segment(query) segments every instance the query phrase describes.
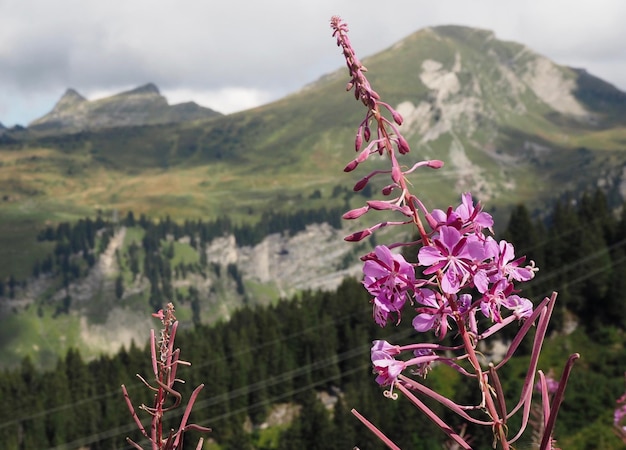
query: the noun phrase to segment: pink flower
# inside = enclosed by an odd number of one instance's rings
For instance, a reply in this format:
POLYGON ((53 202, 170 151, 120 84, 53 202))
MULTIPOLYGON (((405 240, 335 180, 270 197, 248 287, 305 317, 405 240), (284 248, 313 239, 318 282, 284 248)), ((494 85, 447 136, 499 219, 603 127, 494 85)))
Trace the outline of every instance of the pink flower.
POLYGON ((503 306, 512 311, 515 316, 519 319, 524 319, 529 318, 533 311, 533 305, 531 301, 525 298, 520 297, 516 295, 511 295, 505 299, 502 303, 503 306))
POLYGON ((491 215, 482 211, 482 207, 479 202, 475 207, 471 194, 467 192, 462 195, 462 203, 457 207, 455 211, 462 220, 464 224, 464 228, 468 228, 480 233, 484 228, 489 229, 493 234, 493 229, 492 229, 494 222, 491 215))
POLYGON ((375 380, 380 386, 392 385, 400 374, 405 369, 406 365, 405 361, 400 361, 390 358, 385 358, 372 361, 375 373, 379 373, 375 380))
POLYGON ((468 286, 476 264, 484 258, 484 252, 482 243, 462 235, 457 229, 450 226, 442 226, 439 231, 439 236, 433 239, 433 245, 421 247, 417 255, 420 266, 431 266, 424 271, 425 275, 433 274, 440 270, 444 271, 441 283, 441 288, 445 294, 455 294, 463 287, 468 286))
POLYGON ((396 345, 393 345, 384 340, 374 340, 371 350, 371 361, 388 358, 393 358, 393 356, 400 354, 400 347, 396 345))
POLYGON ((501 322, 502 318, 499 307, 503 306, 513 311, 513 314, 519 319, 523 319, 527 318, 532 314, 533 306, 530 300, 518 296, 513 294, 514 290, 512 283, 506 279, 502 278, 493 284, 487 292, 483 296, 480 303, 481 310, 485 316, 496 322, 501 322))
POLYGON ((527 281, 533 278, 535 274, 535 270, 533 266, 527 266, 521 267, 525 260, 525 256, 514 260, 514 248, 512 244, 505 241, 501 240, 499 244, 499 250, 497 264, 501 274, 509 280, 523 281, 527 281))
MULTIPOLYGON (((547 388, 547 392, 550 394, 554 394, 557 390, 559 386, 559 382, 554 379, 554 378, 548 373, 545 379, 547 388)), ((536 391, 541 392, 541 381, 539 381, 535 384, 534 388, 536 391)))
POLYGON ((419 289, 416 293, 415 297, 417 301, 426 307, 415 309, 418 313, 413 320, 412 324, 415 330, 421 332, 434 331, 440 339, 444 338, 450 326, 448 322, 448 316, 451 311, 446 300, 443 299, 440 294, 428 289, 419 289))
POLYGON ((413 266, 406 261, 402 255, 395 255, 385 246, 377 246, 372 254, 368 255, 363 268, 364 276, 363 284, 374 298, 374 316, 377 323, 382 326, 386 324, 389 314, 393 312, 400 312, 406 300, 408 291, 412 289, 415 283, 415 275, 413 266))
POLYGON ((410 372, 414 373, 423 378, 425 378, 430 370, 432 370, 431 363, 438 357, 432 350, 428 349, 419 349, 414 351, 415 359, 411 361, 420 360, 415 364, 416 368, 412 368, 410 372))

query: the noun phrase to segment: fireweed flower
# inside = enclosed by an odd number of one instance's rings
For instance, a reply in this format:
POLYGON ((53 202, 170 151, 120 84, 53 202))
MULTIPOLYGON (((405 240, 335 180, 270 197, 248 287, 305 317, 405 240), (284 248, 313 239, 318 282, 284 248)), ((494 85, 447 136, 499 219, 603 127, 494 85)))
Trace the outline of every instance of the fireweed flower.
MULTIPOLYGON (((376 381, 380 386, 393 386, 401 372, 410 366, 413 372, 420 374, 420 376, 425 377, 431 367, 431 363, 439 358, 431 349, 418 349, 413 352, 414 357, 406 361, 398 360, 393 357, 388 353, 383 351, 375 351, 373 346, 371 355, 374 372, 377 374, 376 381)), ((374 341, 376 346, 380 341, 374 341)))
POLYGON ((452 311, 448 304, 447 299, 443 299, 441 295, 429 289, 424 288, 417 291, 415 295, 417 302, 425 306, 416 308, 417 314, 413 320, 412 324, 416 331, 425 332, 432 330, 436 333, 440 340, 444 338, 450 326, 448 319, 452 311))
MULTIPOLYGON (((559 385, 558 381, 553 378, 552 374, 552 370, 550 370, 550 372, 546 375, 545 380, 546 381, 547 393, 552 395, 553 394, 557 391, 559 385)), ((542 386, 541 381, 538 381, 535 385, 534 387, 535 391, 540 392, 542 391, 542 386)))
POLYGON ((435 209, 431 212, 426 214, 426 218, 432 229, 436 231, 440 227, 444 225, 451 226, 462 232, 472 232, 481 238, 483 235, 482 229, 488 229, 493 235, 493 219, 491 215, 483 211, 480 202, 475 206, 471 193, 464 193, 462 196, 462 203, 454 209, 450 206, 445 212, 440 209, 435 209))
POLYGON ((420 362, 415 364, 415 367, 411 368, 411 372, 425 379, 430 370, 432 370, 432 362, 437 358, 436 353, 429 349, 418 349, 413 352, 416 359, 420 360, 420 362))
POLYGON ((371 349, 371 357, 372 361, 380 359, 391 358, 401 353, 400 347, 396 345, 393 345, 384 340, 375 340, 371 349))
POLYGON ((462 203, 456 208, 455 212, 461 219, 464 225, 473 228, 479 235, 483 229, 489 229, 493 234, 493 219, 490 214, 483 212, 480 203, 475 206, 472 197, 470 193, 464 193, 462 196, 462 203))
POLYGON ((490 288, 483 296, 480 301, 480 308, 484 315, 495 322, 502 322, 502 317, 499 310, 501 306, 517 311, 520 318, 529 316, 529 309, 532 313, 532 304, 529 300, 521 298, 513 294, 513 284, 505 279, 500 279, 490 287, 490 288))
POLYGON ((414 267, 406 261, 402 255, 395 255, 385 246, 376 246, 373 254, 369 254, 363 268, 364 276, 363 284, 374 298, 374 317, 379 325, 384 326, 387 322, 390 313, 395 312, 399 314, 406 301, 409 291, 414 288, 415 280, 414 267))
POLYGON ((423 266, 431 266, 424 270, 424 275, 429 275, 441 270, 443 274, 441 281, 441 289, 447 294, 455 294, 464 286, 468 284, 476 265, 475 261, 481 261, 484 257, 484 247, 482 243, 463 235, 456 229, 450 226, 442 226, 439 230, 439 236, 433 239, 433 246, 425 246, 420 249, 418 255, 419 264, 423 266))
POLYGON ((501 274, 508 279, 522 282, 531 280, 534 276, 536 270, 533 262, 528 266, 521 267, 525 260, 525 257, 514 259, 514 250, 513 245, 503 240, 501 240, 499 244, 499 250, 497 260, 497 266, 501 274))

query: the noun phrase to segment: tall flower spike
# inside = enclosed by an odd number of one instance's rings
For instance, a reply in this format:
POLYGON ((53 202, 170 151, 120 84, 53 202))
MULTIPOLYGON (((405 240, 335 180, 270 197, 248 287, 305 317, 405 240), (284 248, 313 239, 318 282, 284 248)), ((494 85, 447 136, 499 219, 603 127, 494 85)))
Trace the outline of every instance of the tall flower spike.
MULTIPOLYGON (((182 448, 183 438, 184 433, 190 430, 210 433, 211 429, 194 424, 187 423, 194 404, 204 385, 200 384, 192 393, 188 403, 185 408, 181 421, 177 429, 172 429, 164 434, 163 425, 163 414, 180 406, 182 398, 181 394, 175 390, 175 382, 184 382, 176 378, 178 364, 189 365, 191 364, 179 359, 180 349, 174 350, 174 342, 178 325, 174 312, 174 305, 170 302, 165 309, 151 315, 161 321, 162 327, 157 341, 154 330, 151 330, 151 359, 154 376, 153 385, 139 375, 136 376, 150 389, 155 392, 153 406, 142 404, 139 409, 146 411, 151 417, 150 434, 146 431, 134 408, 126 387, 122 384, 122 391, 131 415, 142 435, 150 441, 152 450, 174 450, 182 448), (156 351, 157 344, 160 350, 156 351)), ((127 442, 135 449, 142 450, 141 446, 127 437, 127 442)), ((203 439, 201 438, 196 449, 202 448, 203 439)))
MULTIPOLYGON (((543 300, 534 311, 530 300, 521 297, 515 284, 533 279, 536 269, 533 263, 524 266, 524 258, 515 258, 513 244, 493 239, 493 219, 469 193, 462 193, 460 206, 430 212, 416 195, 411 192, 413 185, 406 180, 419 167, 441 168, 443 163, 436 159, 412 164, 400 163, 397 159, 409 152, 409 145, 398 128, 404 119, 372 89, 365 75, 366 70, 356 56, 347 35, 347 25, 335 15, 331 20, 331 27, 345 58, 350 76, 348 87, 366 107, 365 117, 358 127, 354 146, 359 155, 344 168, 346 172, 354 170, 375 152, 388 156, 389 170, 375 170, 355 183, 354 191, 362 190, 373 177, 390 174, 391 182, 382 189, 385 200, 369 200, 365 206, 351 210, 344 215, 344 219, 356 219, 373 211, 385 211, 404 216, 404 222, 381 222, 346 237, 347 241, 358 241, 389 225, 414 225, 419 235, 418 240, 377 246, 374 251, 362 257, 365 287, 371 295, 375 322, 384 327, 393 314, 399 321, 409 299, 412 306, 413 326, 417 332, 434 332, 439 340, 451 335, 458 342, 451 346, 421 342, 398 347, 385 341, 374 341, 370 356, 378 384, 391 387, 384 394, 395 399, 400 391, 461 448, 470 449, 468 442, 438 417, 417 395, 429 397, 460 416, 465 421, 490 428, 493 432, 493 445, 508 450, 523 433, 526 427, 539 355, 557 294, 543 300), (475 381, 481 401, 475 406, 460 405, 407 376, 404 372, 424 377, 435 362, 447 365, 475 381), (533 325, 536 329, 530 363, 517 405, 508 413, 498 371, 509 360, 533 325), (483 369, 476 347, 478 342, 517 322, 519 329, 502 361, 483 369), (518 412, 522 414, 521 427, 513 437, 509 436, 509 418, 518 412), (390 250, 401 246, 407 254, 417 255, 417 264, 412 264, 390 250), (476 315, 480 311, 495 323, 485 329, 485 321, 478 321, 476 315), (422 224, 423 218, 429 227, 428 232, 422 224), (369 143, 363 150, 363 141, 369 143)), ((552 449, 554 424, 570 370, 578 355, 571 356, 559 381, 552 408, 546 411, 540 450, 552 449)), ((354 414, 390 448, 398 448, 382 432, 359 414, 354 414)), ((622 410, 617 410, 616 419, 623 420, 622 410)))

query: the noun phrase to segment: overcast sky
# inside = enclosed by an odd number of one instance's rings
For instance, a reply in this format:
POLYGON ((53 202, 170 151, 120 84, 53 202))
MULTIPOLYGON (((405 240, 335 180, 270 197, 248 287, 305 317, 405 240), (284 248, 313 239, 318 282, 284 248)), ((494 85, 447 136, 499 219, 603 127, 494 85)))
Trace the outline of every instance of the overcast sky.
POLYGON ((153 81, 172 104, 191 100, 225 113, 235 112, 277 99, 317 79, 324 74, 344 66, 328 25, 331 15, 338 14, 349 24, 352 42, 361 58, 384 49, 406 36, 426 26, 457 24, 490 29, 501 39, 517 41, 561 64, 583 68, 626 91, 626 0, 575 1, 571 0, 484 1, 480 0, 307 0, 98 0, 0 0, 0 121, 7 127, 17 123, 25 125, 48 112, 68 87, 72 87, 89 99, 99 98, 153 81))

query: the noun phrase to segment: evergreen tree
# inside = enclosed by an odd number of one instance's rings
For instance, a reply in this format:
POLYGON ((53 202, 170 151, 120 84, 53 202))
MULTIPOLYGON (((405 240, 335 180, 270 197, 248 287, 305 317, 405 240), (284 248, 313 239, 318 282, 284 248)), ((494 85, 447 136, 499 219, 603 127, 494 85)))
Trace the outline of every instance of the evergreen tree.
POLYGON ((121 299, 124 293, 124 283, 122 274, 121 273, 116 277, 115 288, 115 294, 117 298, 117 299, 121 299))

